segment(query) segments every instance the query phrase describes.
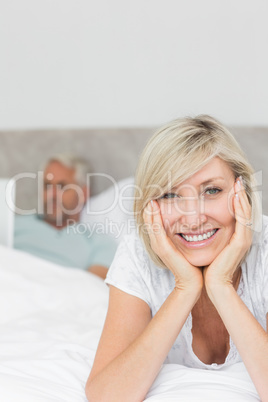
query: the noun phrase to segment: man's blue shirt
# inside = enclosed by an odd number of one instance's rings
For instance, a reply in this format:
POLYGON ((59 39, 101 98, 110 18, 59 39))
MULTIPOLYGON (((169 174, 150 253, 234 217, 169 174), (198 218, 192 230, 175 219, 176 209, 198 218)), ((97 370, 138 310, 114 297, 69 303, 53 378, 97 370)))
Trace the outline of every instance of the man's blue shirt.
POLYGON ((86 224, 79 223, 59 229, 57 229, 43 220, 43 219, 36 215, 30 215, 26 216, 16 216, 15 221, 14 248, 27 252, 41 258, 63 266, 78 268, 86 270, 92 265, 101 265, 109 267, 112 261, 116 249, 116 245, 112 238, 103 234, 93 234, 87 229, 86 224))

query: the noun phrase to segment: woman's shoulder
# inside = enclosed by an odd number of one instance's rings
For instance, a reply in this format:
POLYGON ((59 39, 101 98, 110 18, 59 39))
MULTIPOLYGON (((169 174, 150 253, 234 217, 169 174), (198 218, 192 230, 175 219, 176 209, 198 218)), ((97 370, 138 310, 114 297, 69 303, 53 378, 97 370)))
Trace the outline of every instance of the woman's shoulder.
POLYGON ((267 275, 268 273, 268 269, 267 265, 268 259, 268 216, 263 215, 263 221, 262 234, 260 242, 259 251, 261 253, 262 259, 262 263, 263 271, 266 271, 267 275))
POLYGON ((268 256, 268 216, 263 215, 261 221, 260 225, 258 230, 254 232, 252 246, 248 255, 246 259, 246 264, 248 275, 254 276, 259 275, 263 276, 267 270, 266 264, 268 256))
POLYGON ((141 260, 143 260, 149 263, 149 258, 148 254, 145 249, 144 245, 137 232, 135 231, 134 231, 129 234, 124 235, 118 247, 117 254, 118 255, 126 255, 135 260, 143 261, 141 260))
POLYGON ((263 216, 263 234, 264 234, 263 238, 264 236, 263 240, 265 243, 266 244, 267 244, 268 232, 268 216, 264 215, 263 216))
POLYGON ((262 217, 256 231, 254 232, 253 237, 253 245, 257 245, 261 250, 266 248, 268 244, 268 216, 264 215, 262 215, 262 217))
POLYGON ((144 246, 142 241, 139 236, 136 232, 132 232, 132 233, 124 235, 117 249, 115 256, 111 265, 109 269, 107 277, 109 278, 113 276, 121 276, 125 278, 129 276, 133 277, 134 276, 139 277, 144 279, 148 277, 149 273, 151 270, 151 264, 152 262, 144 246))
POLYGON ((143 242, 139 236, 137 232, 133 232, 124 236, 119 245, 115 256, 110 268, 108 274, 112 273, 120 268, 124 271, 124 275, 130 274, 131 271, 138 276, 142 277, 145 281, 154 282, 157 280, 158 282, 165 281, 165 277, 167 277, 166 280, 170 281, 170 271, 161 267, 156 265, 152 260, 147 252, 143 242), (128 268, 126 273, 126 267, 128 268))
POLYGON ((268 216, 264 215, 262 215, 262 231, 268 231, 268 216))
POLYGON ((105 282, 107 284, 112 285, 130 294, 138 297, 144 300, 149 306, 154 314, 159 307, 164 301, 174 287, 174 277, 170 270, 156 266, 149 256, 142 241, 137 233, 130 233, 132 234, 125 235, 118 247, 116 254, 108 272, 105 282))

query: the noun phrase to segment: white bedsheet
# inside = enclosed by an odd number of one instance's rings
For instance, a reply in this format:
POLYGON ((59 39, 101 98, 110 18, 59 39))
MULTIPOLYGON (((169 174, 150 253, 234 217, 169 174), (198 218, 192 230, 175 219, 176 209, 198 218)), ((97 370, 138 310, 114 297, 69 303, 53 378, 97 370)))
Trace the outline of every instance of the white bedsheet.
POLYGON ((32 402, 65 401, 75 402, 86 401, 84 388, 94 357, 106 312, 108 299, 108 289, 101 279, 84 271, 60 267, 23 253, 6 248, 0 246, 0 402, 23 401, 32 402))
MULTIPOLYGON (((101 279, 84 271, 61 267, 20 252, 0 246, 0 402, 86 402, 84 388, 92 364, 105 317, 108 301, 108 289, 101 279)), ((147 402, 170 401, 216 401, 253 402, 260 400, 242 362, 226 370, 208 371, 187 368, 177 365, 164 365, 146 398, 147 402)))
POLYGON ((195 402, 203 402, 214 401, 225 402, 229 401, 238 402, 260 402, 260 399, 243 363, 238 363, 223 370, 206 370, 187 368, 179 365, 173 364, 164 365, 149 392, 147 395, 146 402, 172 401, 195 402))

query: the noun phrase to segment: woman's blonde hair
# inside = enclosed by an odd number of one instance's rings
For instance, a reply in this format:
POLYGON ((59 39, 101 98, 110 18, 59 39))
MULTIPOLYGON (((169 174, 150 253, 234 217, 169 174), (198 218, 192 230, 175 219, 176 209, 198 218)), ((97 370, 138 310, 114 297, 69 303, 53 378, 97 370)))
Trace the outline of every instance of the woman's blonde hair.
POLYGON ((260 213, 259 201, 254 188, 256 184, 254 180, 254 171, 238 143, 230 132, 220 122, 208 115, 201 115, 194 118, 188 117, 172 121, 158 130, 151 138, 142 152, 136 172, 136 186, 134 206, 134 212, 139 233, 152 260, 158 265, 164 267, 163 263, 151 247, 148 233, 144 228, 143 212, 149 201, 153 199, 157 199, 170 190, 193 175, 202 168, 216 156, 226 162, 232 171, 235 179, 242 176, 248 198, 252 208, 253 226, 257 223, 260 213))

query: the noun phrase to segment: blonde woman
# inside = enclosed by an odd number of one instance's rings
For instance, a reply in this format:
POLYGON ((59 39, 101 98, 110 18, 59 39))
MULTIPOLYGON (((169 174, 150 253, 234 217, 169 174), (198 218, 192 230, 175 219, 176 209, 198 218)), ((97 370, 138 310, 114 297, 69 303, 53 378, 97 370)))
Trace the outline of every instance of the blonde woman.
POLYGON ((136 175, 137 194, 134 207, 139 233, 126 236, 119 248, 106 280, 110 288, 109 309, 93 367, 86 386, 86 393, 89 401, 142 401, 145 397, 164 363, 175 363, 190 367, 214 370, 243 361, 262 401, 268 401, 268 336, 266 331, 268 306, 268 218, 259 216, 258 201, 254 192, 253 171, 236 141, 226 128, 210 116, 199 116, 174 121, 162 128, 152 137, 141 156, 136 175))

